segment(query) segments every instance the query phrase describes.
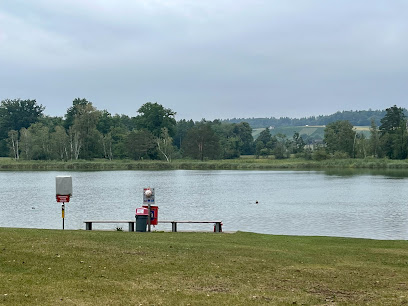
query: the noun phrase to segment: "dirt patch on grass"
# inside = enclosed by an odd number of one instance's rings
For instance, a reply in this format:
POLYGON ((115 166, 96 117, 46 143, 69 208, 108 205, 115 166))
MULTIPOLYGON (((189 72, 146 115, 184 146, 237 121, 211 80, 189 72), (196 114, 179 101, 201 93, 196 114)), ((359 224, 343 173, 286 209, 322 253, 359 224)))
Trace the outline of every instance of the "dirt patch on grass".
POLYGON ((342 303, 346 302, 351 303, 367 303, 371 301, 375 301, 375 295, 365 292, 357 291, 337 290, 333 290, 329 288, 319 285, 307 290, 308 293, 319 296, 324 302, 331 303, 342 303))
POLYGON ((231 291, 231 289, 226 286, 220 285, 209 286, 205 286, 193 285, 195 286, 190 286, 185 289, 192 292, 197 292, 216 293, 230 293, 231 291))

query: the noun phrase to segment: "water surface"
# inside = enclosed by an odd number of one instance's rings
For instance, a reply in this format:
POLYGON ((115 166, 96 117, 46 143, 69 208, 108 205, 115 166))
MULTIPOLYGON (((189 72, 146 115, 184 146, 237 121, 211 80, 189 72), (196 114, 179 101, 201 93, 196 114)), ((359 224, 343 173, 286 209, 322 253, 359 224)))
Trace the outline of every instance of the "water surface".
MULTIPOLYGON (((55 201, 55 176, 60 175, 71 175, 73 179, 74 195, 70 203, 66 204, 65 229, 84 229, 83 220, 133 220, 136 207, 142 206, 142 191, 144 187, 154 187, 156 191, 156 201, 159 206, 159 220, 223 220, 225 231, 247 231, 271 234, 355 237, 381 239, 408 239, 408 181, 407 174, 402 172, 383 172, 293 171, 238 171, 234 170, 212 171, 174 170, 176 171, 114 171, 80 172, 47 171, 43 172, 0 172, 0 226, 55 229, 62 228, 61 205, 55 201)), ((211 230, 211 225, 197 225, 179 224, 179 230, 211 230)), ((114 224, 94 225, 98 229, 115 229, 116 225, 126 229, 126 225, 114 224)), ((163 224, 156 227, 155 230, 170 230, 172 226, 163 224)))

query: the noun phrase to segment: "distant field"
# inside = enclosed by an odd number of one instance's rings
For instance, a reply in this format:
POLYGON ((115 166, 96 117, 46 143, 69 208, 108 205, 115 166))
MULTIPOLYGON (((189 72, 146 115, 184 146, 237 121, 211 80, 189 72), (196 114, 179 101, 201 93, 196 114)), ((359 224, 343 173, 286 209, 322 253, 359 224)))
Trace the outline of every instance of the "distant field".
MULTIPOLYGON (((324 138, 324 134, 325 126, 288 126, 284 127, 279 127, 270 129, 271 135, 283 134, 287 136, 287 138, 292 138, 295 132, 298 132, 302 136, 304 140, 321 140, 324 138)), ((364 134, 368 138, 370 135, 369 126, 355 126, 354 129, 359 133, 364 134)), ((258 128, 253 130, 252 134, 255 140, 259 135, 265 128, 258 128)))

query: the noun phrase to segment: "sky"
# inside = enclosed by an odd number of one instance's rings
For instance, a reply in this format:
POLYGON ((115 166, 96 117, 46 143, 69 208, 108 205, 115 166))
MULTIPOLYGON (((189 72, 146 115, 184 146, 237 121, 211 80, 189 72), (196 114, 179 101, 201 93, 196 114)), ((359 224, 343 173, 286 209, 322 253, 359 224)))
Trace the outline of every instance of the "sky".
POLYGON ((408 107, 408 1, 404 0, 290 0, 16 0, 0 0, 0 99, 35 99, 46 108, 44 113, 51 116, 63 116, 76 97, 85 98, 100 110, 135 116, 140 106, 147 102, 156 102, 177 112, 176 119, 211 120, 218 119, 264 117, 290 117, 295 118, 331 114, 337 111, 352 110, 384 109, 395 104, 400 107, 408 107))

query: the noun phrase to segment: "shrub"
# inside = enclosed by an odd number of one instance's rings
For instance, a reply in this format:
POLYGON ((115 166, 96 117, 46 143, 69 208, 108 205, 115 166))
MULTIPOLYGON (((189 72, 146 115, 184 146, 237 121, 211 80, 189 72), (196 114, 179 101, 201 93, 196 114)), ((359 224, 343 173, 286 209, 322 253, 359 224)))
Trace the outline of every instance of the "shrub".
POLYGON ((349 154, 345 152, 336 151, 332 156, 332 158, 337 159, 345 159, 349 158, 349 154))
POLYGON ((320 160, 324 160, 328 159, 328 155, 325 149, 319 149, 315 151, 312 154, 312 156, 313 160, 320 161, 320 160))

